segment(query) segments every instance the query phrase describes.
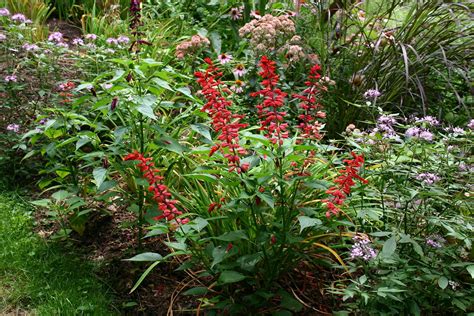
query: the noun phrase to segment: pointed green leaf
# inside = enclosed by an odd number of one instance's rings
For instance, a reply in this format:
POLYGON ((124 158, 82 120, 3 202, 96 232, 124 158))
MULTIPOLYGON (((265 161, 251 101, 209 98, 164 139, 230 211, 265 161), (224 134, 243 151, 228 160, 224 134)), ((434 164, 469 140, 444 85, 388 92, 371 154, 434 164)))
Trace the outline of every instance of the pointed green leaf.
POLYGON ((238 272, 230 270, 228 270, 222 272, 218 280, 220 284, 225 284, 238 282, 243 280, 247 277, 242 274, 238 272))

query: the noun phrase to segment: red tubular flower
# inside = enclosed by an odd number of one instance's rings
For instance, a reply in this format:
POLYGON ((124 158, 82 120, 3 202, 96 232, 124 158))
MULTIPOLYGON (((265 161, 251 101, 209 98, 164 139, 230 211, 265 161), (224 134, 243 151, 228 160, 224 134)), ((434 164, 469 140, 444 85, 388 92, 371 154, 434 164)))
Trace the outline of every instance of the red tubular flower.
POLYGON ((257 105, 258 115, 261 120, 260 123, 261 125, 260 130, 265 131, 265 135, 272 143, 281 145, 284 138, 288 138, 288 124, 284 122, 284 118, 287 113, 280 110, 284 105, 284 98, 288 95, 276 87, 278 83, 279 77, 275 71, 275 62, 270 60, 265 56, 263 56, 260 61, 261 72, 258 73, 262 78, 261 84, 264 89, 250 94, 252 97, 263 96, 264 100, 261 104, 257 105))
POLYGON ((327 211, 325 216, 329 218, 332 214, 337 215, 340 210, 337 205, 342 205, 344 201, 351 192, 351 187, 355 185, 354 178, 359 180, 365 184, 369 182, 367 180, 359 176, 357 168, 360 168, 364 162, 363 155, 357 155, 353 152, 350 153, 354 159, 347 159, 343 160, 346 164, 346 168, 339 171, 342 174, 334 181, 337 185, 330 188, 325 192, 333 197, 323 200, 326 204, 327 211))
POLYGON ((176 218, 176 216, 182 215, 183 213, 177 209, 175 205, 177 201, 171 199, 171 194, 168 189, 164 184, 160 183, 164 178, 158 175, 159 171, 158 169, 154 168, 154 164, 151 157, 147 158, 142 154, 137 151, 135 151, 122 158, 126 161, 131 160, 139 161, 138 166, 144 177, 149 184, 148 190, 152 195, 153 200, 158 204, 158 208, 163 212, 160 216, 155 217, 156 221, 164 218, 168 221, 176 220, 177 224, 185 224, 189 222, 189 219, 176 218))
POLYGON ((298 117, 300 121, 298 127, 301 131, 301 135, 303 138, 316 140, 321 139, 320 129, 322 128, 322 124, 316 120, 319 118, 325 118, 325 113, 318 110, 323 107, 318 102, 317 98, 320 93, 321 87, 324 89, 319 82, 321 75, 318 73, 321 69, 319 65, 314 65, 311 69, 308 79, 304 84, 308 87, 300 94, 295 94, 292 96, 302 101, 299 106, 302 112, 298 117))
POLYGON ((219 134, 217 138, 216 146, 212 146, 209 156, 212 156, 216 151, 220 150, 228 162, 229 171, 236 171, 240 173, 242 169, 240 165, 240 155, 246 154, 246 150, 239 145, 239 129, 244 128, 248 125, 240 122, 244 115, 233 114, 229 109, 232 103, 224 97, 219 89, 222 83, 219 78, 223 75, 218 68, 214 66, 212 60, 206 57, 205 61, 208 66, 205 72, 196 72, 195 75, 198 83, 201 87, 201 93, 208 102, 202 107, 201 111, 208 113, 212 120, 211 124, 213 129, 219 134))

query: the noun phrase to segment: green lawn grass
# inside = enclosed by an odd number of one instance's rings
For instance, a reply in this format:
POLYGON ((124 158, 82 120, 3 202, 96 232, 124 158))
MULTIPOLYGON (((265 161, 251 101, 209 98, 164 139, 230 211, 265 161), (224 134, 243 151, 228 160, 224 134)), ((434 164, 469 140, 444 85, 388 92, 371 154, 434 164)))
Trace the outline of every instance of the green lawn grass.
POLYGON ((17 311, 21 310, 33 315, 114 315, 119 313, 111 308, 112 298, 111 291, 93 275, 94 265, 79 256, 58 243, 46 242, 33 232, 33 222, 31 214, 31 208, 16 195, 12 193, 4 193, 0 192, 0 315, 10 314, 15 315, 17 311))

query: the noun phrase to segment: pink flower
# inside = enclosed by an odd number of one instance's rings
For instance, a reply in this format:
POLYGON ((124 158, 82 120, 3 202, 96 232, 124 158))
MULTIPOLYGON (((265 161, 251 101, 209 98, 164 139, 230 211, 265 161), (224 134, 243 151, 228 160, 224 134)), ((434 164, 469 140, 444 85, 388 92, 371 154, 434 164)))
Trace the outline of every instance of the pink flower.
POLYGON ((48 38, 48 41, 53 42, 59 43, 63 41, 63 34, 60 32, 54 32, 50 34, 48 38))
POLYGON ((12 132, 18 133, 20 129, 20 125, 16 124, 9 124, 6 129, 9 131, 14 131, 12 132))
POLYGON ((117 38, 117 42, 121 44, 127 44, 131 41, 130 40, 127 36, 122 35, 117 38))
POLYGON ((242 81, 237 79, 234 84, 230 89, 236 93, 241 93, 243 92, 243 88, 245 85, 246 84, 242 81))
POLYGON ((218 60, 219 60, 221 64, 225 64, 231 61, 232 59, 232 55, 224 53, 223 53, 218 56, 218 60))
POLYGON ((8 76, 4 76, 6 77, 4 78, 6 82, 17 82, 17 76, 15 75, 6 75, 8 76))
POLYGON ((0 42, 6 40, 7 38, 5 34, 1 33, 0 34, 0 42))
POLYGON ((234 75, 237 77, 242 77, 244 74, 245 76, 246 70, 243 64, 238 64, 234 70, 233 71, 234 75))
POLYGON ((31 21, 27 19, 25 15, 21 14, 14 14, 11 18, 11 20, 19 23, 31 23, 31 21))
POLYGON ((6 8, 0 8, 0 16, 8 16, 10 15, 10 11, 6 8))
POLYGON ((36 51, 40 49, 36 44, 32 44, 26 43, 21 47, 25 50, 28 51, 36 51))
POLYGON ((84 45, 84 44, 83 40, 79 38, 75 38, 74 40, 73 38, 72 44, 75 45, 80 46, 84 45))
POLYGON ((242 18, 242 9, 240 8, 231 8, 230 13, 230 18, 233 20, 238 20, 242 18))
POLYGON ((94 41, 97 39, 97 35, 93 34, 87 34, 86 36, 85 34, 85 39, 89 40, 94 41))

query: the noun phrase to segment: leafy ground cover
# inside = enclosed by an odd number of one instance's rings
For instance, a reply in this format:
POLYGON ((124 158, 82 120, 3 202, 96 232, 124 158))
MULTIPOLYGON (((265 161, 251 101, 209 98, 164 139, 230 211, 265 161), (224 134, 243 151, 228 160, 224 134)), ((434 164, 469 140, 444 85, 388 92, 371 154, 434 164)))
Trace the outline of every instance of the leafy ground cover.
POLYGON ((94 273, 97 269, 92 262, 84 262, 83 258, 76 252, 64 246, 42 239, 35 231, 33 216, 31 206, 13 192, 3 191, 0 195, 0 246, 2 250, 0 256, 0 314, 5 315, 59 315, 113 315, 118 313, 113 307, 113 291, 98 279, 94 273))

